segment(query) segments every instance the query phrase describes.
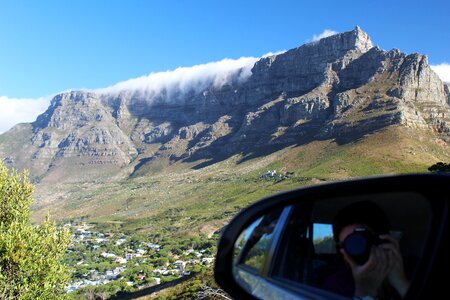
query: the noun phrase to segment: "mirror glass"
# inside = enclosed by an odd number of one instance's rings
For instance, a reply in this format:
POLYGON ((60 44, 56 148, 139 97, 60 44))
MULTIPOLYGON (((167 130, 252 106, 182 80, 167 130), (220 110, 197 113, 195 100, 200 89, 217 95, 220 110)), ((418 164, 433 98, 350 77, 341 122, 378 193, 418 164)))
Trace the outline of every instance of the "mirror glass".
POLYGON ((257 274, 263 268, 266 257, 266 253, 271 243, 274 234, 274 230, 281 214, 282 210, 280 209, 267 214, 259 218, 241 233, 235 244, 234 253, 234 264, 237 265, 248 267, 250 272, 257 274))
POLYGON ((392 297, 401 298, 405 293, 412 278, 426 239, 432 216, 431 209, 427 199, 418 194, 405 192, 376 194, 316 200, 312 205, 303 206, 300 198, 297 204, 287 206, 259 217, 241 233, 235 243, 234 252, 233 276, 238 284, 257 297, 266 299, 270 297, 291 297, 295 295, 327 294, 332 293, 351 298, 358 294, 352 269, 363 270, 368 261, 373 262, 376 256, 378 266, 385 266, 386 271, 371 286, 378 297, 392 292, 392 297), (393 267, 399 263, 402 267, 393 267))

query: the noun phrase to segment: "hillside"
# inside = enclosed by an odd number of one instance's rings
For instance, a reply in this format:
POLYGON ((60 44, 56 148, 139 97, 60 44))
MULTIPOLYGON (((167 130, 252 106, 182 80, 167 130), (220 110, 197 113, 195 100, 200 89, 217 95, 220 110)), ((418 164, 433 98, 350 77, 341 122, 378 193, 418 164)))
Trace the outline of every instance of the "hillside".
POLYGON ((178 72, 189 72, 184 69, 165 74, 148 75, 144 89, 133 89, 134 81, 95 91, 74 91, 56 95, 46 112, 30 124, 19 124, 0 137, 0 157, 10 166, 20 169, 28 168, 37 187, 34 218, 39 221, 49 208, 58 219, 82 218, 108 226, 179 235, 196 229, 208 235, 217 230, 237 211, 256 199, 278 191, 329 180, 391 173, 420 172, 438 161, 450 161, 450 122, 449 89, 429 67, 426 56, 419 54, 404 54, 397 50, 386 51, 374 46, 367 33, 357 27, 351 31, 339 34, 275 55, 264 57, 257 61, 245 60, 234 68, 205 78, 195 77, 180 79, 178 72), (261 178, 268 170, 275 170, 284 177, 261 178))
MULTIPOLYGON (((305 185, 316 184, 327 181, 354 177, 401 173, 426 172, 428 167, 436 161, 450 161, 450 152, 446 144, 438 143, 423 132, 396 125, 370 134, 354 142, 342 145, 333 140, 316 141, 300 146, 289 147, 262 158, 245 159, 241 156, 236 156, 224 161, 198 170, 192 169, 186 163, 174 163, 160 171, 150 175, 124 179, 117 181, 77 184, 65 182, 53 187, 47 192, 60 195, 61 199, 50 207, 56 217, 67 220, 75 219, 86 220, 121 230, 136 230, 153 233, 161 233, 177 236, 182 236, 202 233, 209 236, 220 228, 239 210, 254 201, 267 195, 305 185), (277 170, 279 174, 286 174, 288 178, 262 178, 268 170, 277 170)), ((45 216, 48 206, 37 206, 34 217, 38 220, 45 216)), ((45 194, 38 190, 40 197, 45 198, 45 194)))

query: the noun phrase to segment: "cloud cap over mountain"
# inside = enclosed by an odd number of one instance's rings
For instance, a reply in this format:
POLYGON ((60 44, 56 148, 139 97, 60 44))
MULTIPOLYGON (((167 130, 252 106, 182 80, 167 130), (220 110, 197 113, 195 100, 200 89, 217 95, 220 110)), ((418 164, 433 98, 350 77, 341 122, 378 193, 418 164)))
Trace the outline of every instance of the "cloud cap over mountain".
POLYGON ((251 57, 242 57, 238 59, 224 59, 220 61, 197 65, 190 67, 180 67, 171 71, 152 73, 148 75, 123 81, 109 87, 93 90, 95 92, 100 94, 115 95, 122 93, 130 93, 142 96, 150 100, 163 94, 170 100, 174 96, 181 97, 190 92, 199 93, 212 86, 219 89, 230 82, 242 83, 250 77, 252 67, 259 58, 251 57))

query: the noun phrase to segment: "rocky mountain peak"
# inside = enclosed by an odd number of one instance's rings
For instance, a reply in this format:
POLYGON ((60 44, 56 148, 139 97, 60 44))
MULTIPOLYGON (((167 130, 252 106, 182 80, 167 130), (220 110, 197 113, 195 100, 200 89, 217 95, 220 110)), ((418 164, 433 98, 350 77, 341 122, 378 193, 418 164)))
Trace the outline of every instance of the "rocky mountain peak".
MULTIPOLYGON (((98 173, 106 166, 138 170, 147 163, 161 159, 172 161, 199 162, 198 167, 229 157, 236 154, 269 151, 318 139, 354 140, 381 128, 395 124, 427 130, 438 134, 444 141, 450 141, 450 125, 449 89, 430 68, 424 55, 402 53, 398 50, 386 51, 374 46, 368 34, 357 26, 354 30, 330 36, 285 52, 258 60, 242 80, 236 80, 240 73, 232 72, 219 84, 214 84, 215 80, 204 80, 199 84, 187 85, 183 92, 176 93, 171 89, 180 85, 178 81, 162 84, 161 92, 155 96, 150 93, 109 93, 76 91, 60 94, 54 98, 50 107, 32 124, 30 132, 23 126, 8 134, 25 137, 20 157, 9 143, 0 144, 0 154, 20 166, 29 167, 30 162, 42 177, 51 170, 75 168, 90 168, 98 173)), ((156 92, 159 88, 149 77, 148 83, 156 92)))
POLYGON ((362 30, 359 26, 356 26, 354 30, 350 32, 353 34, 355 40, 355 44, 356 48, 363 52, 365 52, 369 50, 373 47, 373 44, 368 34, 362 30))
POLYGON ((363 53, 368 51, 374 46, 368 34, 364 31, 357 25, 354 30, 333 35, 319 40, 315 42, 308 44, 316 47, 328 48, 340 53, 355 50, 363 53))

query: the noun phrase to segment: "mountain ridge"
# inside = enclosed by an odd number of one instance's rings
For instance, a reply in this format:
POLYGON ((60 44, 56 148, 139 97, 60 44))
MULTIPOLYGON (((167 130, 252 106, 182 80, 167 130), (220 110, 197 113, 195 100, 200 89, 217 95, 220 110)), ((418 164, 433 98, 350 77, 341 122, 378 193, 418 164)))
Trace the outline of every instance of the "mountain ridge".
POLYGON ((0 137, 0 155, 8 165, 19 169, 28 168, 40 190, 60 182, 69 180, 80 183, 107 180, 112 181, 151 174, 173 163, 184 162, 194 169, 201 169, 240 154, 242 161, 266 156, 288 147, 306 145, 314 141, 334 140, 341 145, 351 143, 384 128, 397 125, 426 132, 446 148, 450 141, 450 90, 430 68, 426 56, 417 53, 407 55, 396 49, 385 51, 373 45, 367 33, 357 27, 353 30, 325 38, 276 55, 261 58, 252 66, 250 74, 242 67, 226 74, 225 79, 216 81, 213 76, 209 85, 199 84, 202 88, 177 85, 170 91, 166 87, 159 90, 123 90, 118 92, 72 91, 55 96, 49 108, 32 123, 18 125, 0 137))

